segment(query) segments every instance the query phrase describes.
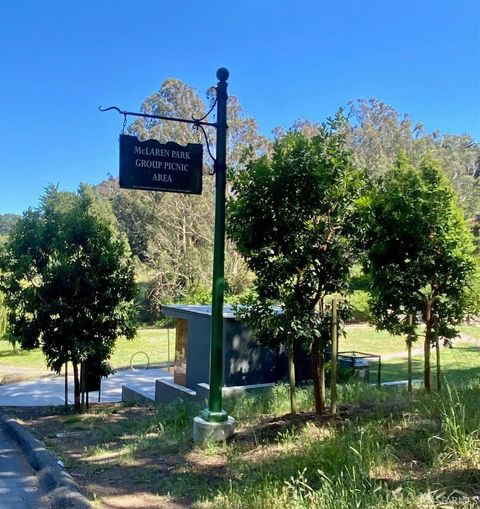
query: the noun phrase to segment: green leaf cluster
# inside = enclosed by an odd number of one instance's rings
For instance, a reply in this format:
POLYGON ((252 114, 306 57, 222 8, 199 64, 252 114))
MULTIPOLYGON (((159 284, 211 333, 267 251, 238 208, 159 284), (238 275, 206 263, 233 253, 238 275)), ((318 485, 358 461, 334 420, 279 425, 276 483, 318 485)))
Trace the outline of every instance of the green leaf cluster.
POLYGON ((320 336, 325 315, 323 301, 326 295, 344 291, 354 253, 353 240, 356 229, 354 219, 363 182, 362 175, 353 165, 352 156, 346 145, 345 119, 340 113, 310 137, 294 129, 275 141, 271 154, 250 161, 244 170, 235 175, 232 184, 233 195, 228 204, 228 233, 256 276, 255 287, 257 295, 239 312, 262 341, 283 343, 294 340, 311 341, 320 336), (273 309, 273 305, 280 305, 283 311, 279 313, 273 309))
POLYGON ((370 280, 371 308, 377 325, 395 334, 404 334, 410 332, 405 315, 412 313, 422 317, 424 321, 436 320, 436 333, 449 339, 457 333, 455 328, 464 317, 472 297, 469 290, 475 276, 472 235, 457 203, 451 184, 444 175, 437 161, 429 156, 424 157, 420 165, 415 168, 405 155, 401 153, 395 166, 385 175, 378 187, 373 190, 365 207, 369 217, 370 228, 366 239, 367 252, 365 268, 370 280))
POLYGON ((59 192, 51 185, 46 191, 37 210, 29 209, 12 229, 0 257, 0 289, 5 293, 5 302, 9 310, 9 330, 25 350, 41 346, 49 367, 58 373, 67 361, 77 364, 92 358, 108 372, 105 362, 111 354, 117 337, 121 334, 133 339, 135 331, 133 298, 135 290, 134 275, 128 243, 117 231, 114 217, 108 204, 98 199, 91 187, 81 186, 78 193, 59 192))

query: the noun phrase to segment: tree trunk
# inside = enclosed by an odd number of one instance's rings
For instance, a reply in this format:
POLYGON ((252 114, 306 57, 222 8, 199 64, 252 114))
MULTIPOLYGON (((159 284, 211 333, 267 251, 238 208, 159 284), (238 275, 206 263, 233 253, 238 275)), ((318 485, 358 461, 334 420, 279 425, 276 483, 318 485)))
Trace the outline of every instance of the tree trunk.
POLYGON ((424 385, 427 392, 431 392, 431 361, 430 357, 431 351, 432 327, 432 304, 429 300, 426 305, 425 316, 425 322, 426 326, 424 346, 424 385))
POLYGON ((321 414, 323 409, 322 404, 322 399, 320 379, 319 352, 319 343, 317 339, 311 342, 311 353, 312 375, 314 390, 315 410, 317 415, 321 414))
POLYGON ((72 361, 74 377, 74 407, 76 411, 80 411, 81 409, 80 398, 80 388, 79 371, 77 362, 72 361))
POLYGON ((81 403, 81 407, 82 411, 84 410, 85 406, 85 400, 86 378, 86 363, 85 361, 80 364, 80 385, 81 403))
POLYGON ((441 373, 440 352, 439 336, 438 331, 438 323, 436 319, 435 322, 435 338, 436 360, 436 373, 437 389, 440 393, 441 389, 441 373))
POLYGON ((412 343, 409 337, 407 340, 407 385, 408 393, 411 394, 412 392, 412 343))
POLYGON ((189 265, 189 261, 187 257, 187 248, 188 244, 187 239, 187 219, 185 215, 182 216, 182 240, 183 262, 187 282, 187 286, 192 282, 190 266, 189 265))
POLYGON ((318 373, 319 379, 320 401, 320 414, 324 413, 325 407, 325 356, 324 358, 325 352, 325 342, 322 337, 320 340, 319 360, 318 373))
POLYGON ((296 391, 296 384, 295 371, 294 354, 293 341, 290 340, 287 347, 288 351, 289 380, 290 390, 290 396, 291 414, 297 414, 296 391))
MULTIPOLYGON (((324 358, 325 342, 324 338, 317 338, 312 343, 311 349, 312 371, 312 376, 314 387, 315 408, 317 415, 321 415, 323 413, 325 406, 325 363, 324 358)), ((322 317, 324 313, 324 307, 323 298, 320 298, 317 304, 318 312, 322 317)))

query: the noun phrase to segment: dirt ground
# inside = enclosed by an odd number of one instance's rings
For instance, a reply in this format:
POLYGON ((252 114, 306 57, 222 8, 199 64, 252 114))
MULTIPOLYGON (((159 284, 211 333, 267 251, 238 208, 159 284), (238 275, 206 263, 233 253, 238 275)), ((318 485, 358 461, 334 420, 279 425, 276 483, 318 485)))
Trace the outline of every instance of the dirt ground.
MULTIPOLYGON (((90 461, 88 451, 101 443, 94 429, 79 429, 77 425, 73 431, 67 423, 76 417, 72 414, 65 414, 61 408, 35 407, 13 407, 4 409, 5 413, 17 419, 39 439, 43 442, 50 451, 63 461, 68 472, 79 485, 86 496, 100 507, 108 509, 138 508, 151 509, 165 508, 174 509, 190 507, 190 501, 187 496, 184 500, 169 500, 167 496, 160 496, 149 488, 148 480, 153 477, 164 476, 179 468, 179 459, 176 455, 154 454, 142 464, 135 465, 135 459, 126 462, 117 462, 114 453, 110 458, 103 456, 90 461), (142 482, 143 476, 146 482, 142 482)), ((151 411, 145 408, 125 408, 115 404, 103 406, 102 410, 115 412, 105 414, 97 419, 96 426, 109 426, 120 420, 142 419, 151 411)))
MULTIPOLYGON (((96 430, 122 422, 145 419, 154 414, 154 410, 143 407, 124 407, 120 404, 102 405, 102 411, 95 419, 95 424, 83 425, 74 414, 65 414, 61 407, 53 408, 39 407, 23 408, 17 407, 5 408, 4 412, 16 418, 44 443, 48 449, 63 461, 67 470, 89 499, 98 507, 106 509, 186 509, 191 507, 194 499, 210 496, 219 487, 235 477, 228 469, 228 448, 211 450, 196 447, 188 437, 173 448, 167 444, 159 445, 157 449, 151 447, 127 457, 118 454, 118 437, 112 436, 111 443, 104 444, 104 435, 98 434, 96 430), (98 444, 102 446, 102 453, 92 456, 92 452, 98 444)), ((294 416, 287 415, 282 418, 268 418, 256 424, 254 433, 250 427, 239 428, 235 437, 235 447, 245 454, 259 454, 258 443, 275 443, 279 432, 302 428, 308 421, 321 428, 321 424, 312 413, 305 413, 294 416)), ((339 420, 346 417, 354 408, 341 408, 339 420)), ((128 443, 128 436, 122 436, 122 444, 128 443)), ((355 408, 355 413, 369 408, 355 408)), ((327 417, 323 419, 332 422, 332 418, 327 417)))

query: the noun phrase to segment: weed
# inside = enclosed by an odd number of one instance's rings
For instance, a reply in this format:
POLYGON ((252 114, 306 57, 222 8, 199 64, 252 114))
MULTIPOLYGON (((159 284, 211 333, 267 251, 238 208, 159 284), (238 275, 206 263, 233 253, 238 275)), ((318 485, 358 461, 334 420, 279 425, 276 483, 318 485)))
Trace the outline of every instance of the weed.
POLYGON ((293 427, 282 432, 278 432, 277 437, 277 442, 282 445, 286 446, 290 446, 294 444, 298 439, 298 435, 295 429, 293 427))
POLYGON ((440 420, 440 433, 432 436, 429 441, 433 449, 442 451, 436 454, 436 461, 438 466, 443 466, 456 462, 466 467, 476 468, 480 467, 480 429, 475 407, 467 406, 470 391, 468 386, 459 390, 447 384, 446 393, 435 397, 430 408, 426 405, 426 412, 440 420))

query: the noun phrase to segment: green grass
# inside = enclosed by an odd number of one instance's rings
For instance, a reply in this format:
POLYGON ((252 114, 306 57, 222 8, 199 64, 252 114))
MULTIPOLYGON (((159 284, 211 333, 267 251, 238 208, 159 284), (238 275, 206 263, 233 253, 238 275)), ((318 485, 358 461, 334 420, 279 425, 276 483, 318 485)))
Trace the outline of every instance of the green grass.
POLYGON ((320 434, 314 424, 288 432, 288 440, 284 440, 286 432, 279 433, 277 442, 284 447, 259 444, 260 454, 233 451, 228 465, 234 480, 217 489, 208 501, 207 508, 238 509, 282 507, 301 509, 322 507, 327 509, 376 508, 404 509, 434 507, 434 501, 445 504, 449 496, 460 497, 463 503, 454 507, 475 508, 475 496, 480 483, 480 434, 478 402, 479 379, 457 388, 447 387, 442 394, 425 395, 418 392, 416 399, 385 406, 383 411, 359 416, 338 426, 326 426, 320 434))
POLYGON ((472 325, 470 326, 462 326, 459 328, 461 333, 474 338, 480 340, 480 326, 478 325, 476 326, 472 325))
MULTIPOLYGON (((449 383, 456 383, 474 378, 480 378, 480 347, 470 344, 461 344, 455 344, 454 348, 441 349, 441 360, 442 374, 449 383)), ((382 361, 382 382, 407 379, 407 358, 396 358, 382 361)), ((423 356, 413 356, 413 378, 423 380, 423 356)), ((435 376, 436 365, 435 354, 433 350, 431 360, 433 377, 435 376)))
MULTIPOLYGON (((149 359, 150 365, 156 365, 166 363, 169 355, 170 361, 174 361, 175 351, 175 329, 144 328, 138 330, 137 337, 130 341, 123 339, 119 339, 116 344, 116 347, 111 359, 111 363, 114 369, 130 367, 130 363, 132 356, 138 352, 143 352, 147 354, 149 359), (168 336, 171 338, 168 343, 168 336)), ((10 344, 6 341, 1 340, 0 343, 0 365, 46 369, 46 362, 42 350, 22 351, 18 354, 14 353, 10 344)), ((138 353, 133 360, 134 365, 146 364, 148 358, 143 354, 138 353)))
MULTIPOLYGON (((146 352, 151 366, 166 363, 170 354, 170 360, 174 361, 175 349, 175 329, 170 329, 170 353, 168 349, 168 329, 152 328, 143 328, 138 330, 137 337, 131 341, 123 339, 118 340, 111 361, 113 369, 128 368, 133 355, 139 352, 133 359, 134 365, 142 365, 147 362, 147 358, 142 352, 146 352)), ((347 338, 340 338, 339 351, 359 351, 382 355, 405 351, 405 345, 403 338, 392 336, 385 332, 379 332, 366 325, 349 325, 347 329, 347 338)), ((460 345, 451 350, 442 350, 442 365, 447 375, 454 381, 457 377, 456 372, 461 369, 470 370, 474 373, 478 373, 476 366, 480 366, 480 350, 472 345, 460 345)), ((15 356, 9 343, 5 341, 0 341, 0 365, 46 369, 46 364, 42 352, 38 350, 21 352, 15 356)), ((382 365, 382 381, 406 379, 407 374, 406 359, 399 359, 383 360, 382 365)), ((479 326, 462 326, 461 332, 480 339, 479 326)), ((414 357, 414 378, 422 378, 422 357, 414 357)), ((420 340, 414 347, 421 347, 420 340)))
MULTIPOLYGON (((134 340, 130 341, 123 339, 119 339, 116 344, 116 347, 111 359, 111 363, 115 369, 123 367, 130 367, 130 363, 132 356, 138 352, 144 352, 149 356, 150 364, 156 365, 164 363, 169 359, 173 363, 175 356, 175 329, 144 328, 138 330, 137 336, 134 340)), ((138 353, 133 360, 134 365, 147 363, 145 355, 138 353)))
POLYGON ((4 340, 0 340, 0 365, 16 366, 24 368, 24 367, 46 369, 46 365, 43 353, 39 350, 27 351, 22 351, 17 354, 13 352, 11 344, 4 340))
MULTIPOLYGON (((352 388, 351 401, 363 402, 367 410, 374 401, 373 409, 354 414, 340 423, 281 419, 288 404, 288 388, 281 386, 255 394, 234 396, 227 399, 228 410, 239 422, 238 433, 228 445, 207 443, 202 448, 191 443, 191 421, 201 407, 180 401, 154 409, 138 411, 135 418, 115 418, 100 414, 82 415, 81 420, 99 440, 88 447, 82 466, 97 475, 97 483, 109 478, 109 472, 137 478, 143 483, 142 488, 177 502, 179 507, 191 507, 199 509, 269 509, 273 507, 342 509, 358 508, 417 509, 432 507, 473 507, 480 483, 480 411, 478 405, 480 383, 479 379, 455 386, 446 387, 442 393, 427 395, 418 390, 413 398, 384 401, 395 396, 384 390, 382 399, 368 391, 352 388), (464 505, 445 505, 449 496, 461 497, 464 505), (167 474, 160 468, 163 461, 170 461, 167 474)), ((301 401, 306 404, 311 395, 302 389, 301 401)), ((68 430, 78 426, 78 422, 64 422, 68 430)), ((77 459, 71 458, 72 464, 78 471, 77 459)), ((463 383, 472 373, 466 372, 462 378, 463 383)))
POLYGON ((367 325, 348 325, 346 328, 346 338, 340 337, 339 342, 339 351, 357 351, 381 355, 384 354, 406 351, 405 339, 398 336, 393 336, 384 331, 376 331, 374 328, 367 325))

